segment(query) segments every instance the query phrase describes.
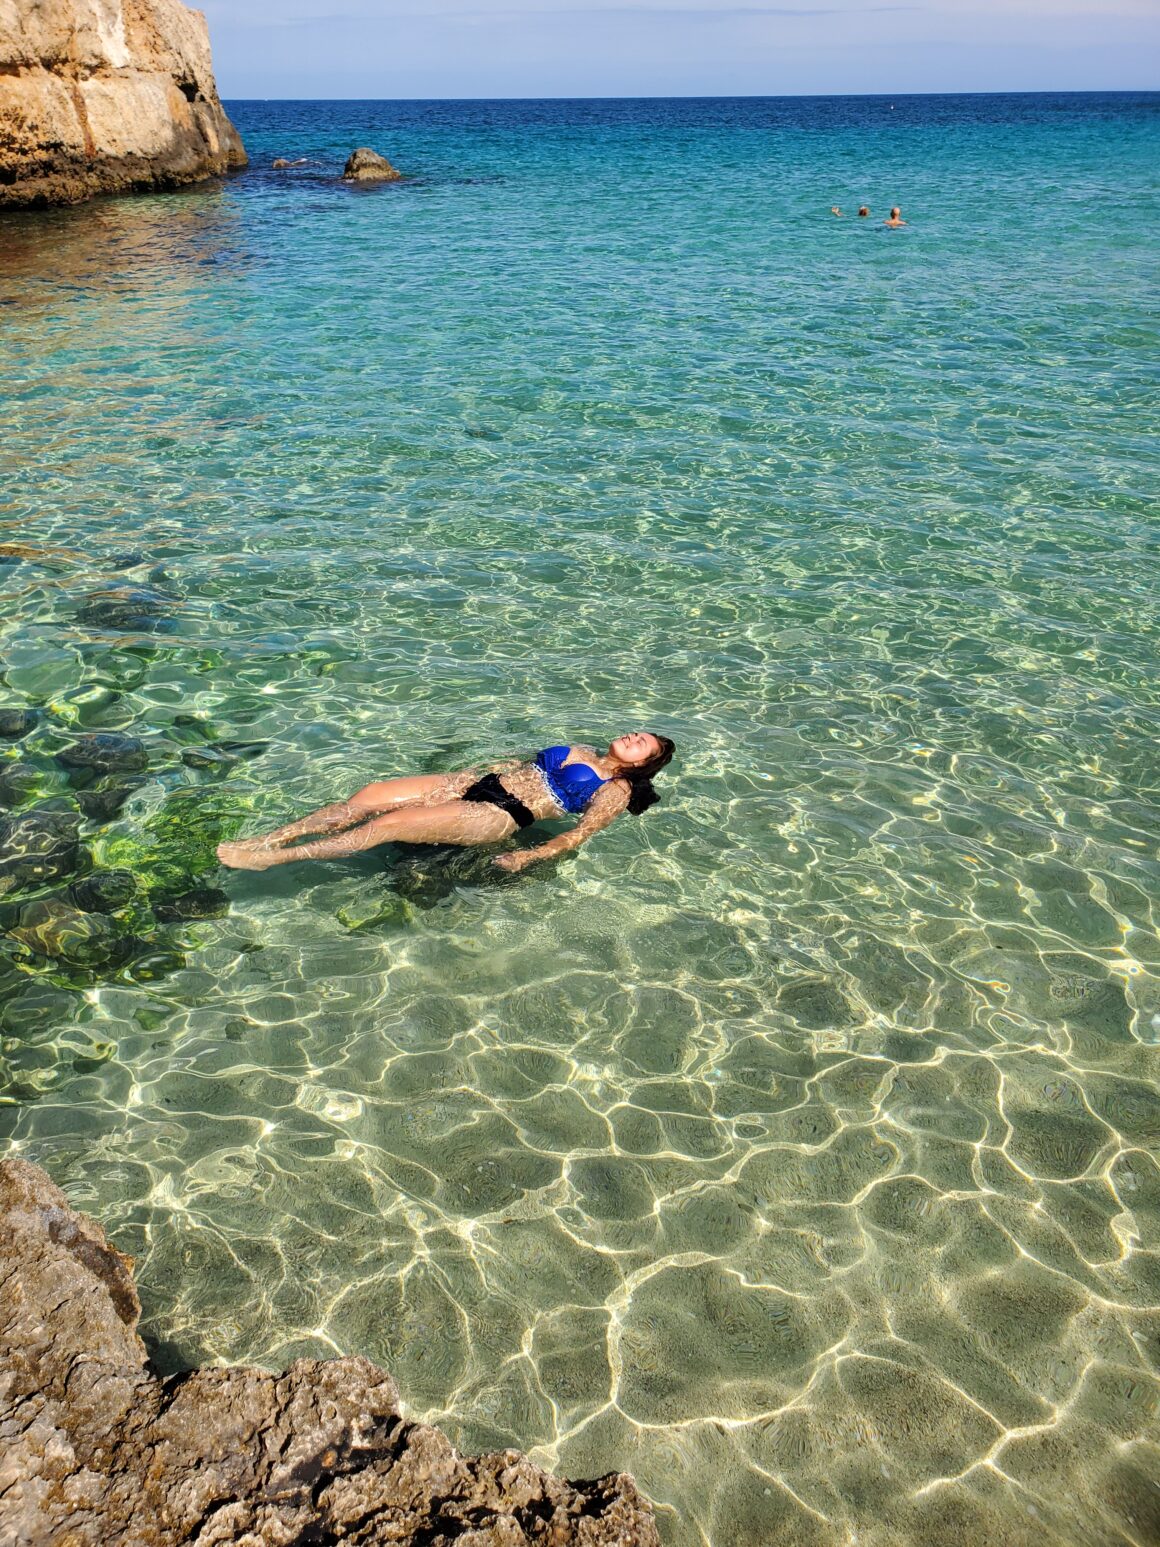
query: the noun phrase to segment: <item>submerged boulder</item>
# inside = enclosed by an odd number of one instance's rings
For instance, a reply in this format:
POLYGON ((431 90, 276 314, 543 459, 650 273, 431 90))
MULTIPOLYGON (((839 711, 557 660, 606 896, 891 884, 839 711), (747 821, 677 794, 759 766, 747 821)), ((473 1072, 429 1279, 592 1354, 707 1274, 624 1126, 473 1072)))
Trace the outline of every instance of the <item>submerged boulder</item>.
POLYGON ((117 816, 137 785, 111 784, 103 780, 96 787, 79 791, 76 796, 78 804, 87 819, 95 823, 107 823, 117 816))
POLYGON ((165 594, 145 586, 122 586, 91 593, 77 613, 78 622, 95 629, 125 632, 169 632, 174 627, 170 614, 174 600, 165 594))
POLYGON ((652 1512, 626 1474, 571 1484, 541 1470, 514 1450, 464 1459, 437 1429, 405 1419, 392 1378, 363 1357, 297 1362, 281 1375, 245 1368, 214 1368, 157 1379, 136 1330, 140 1309, 130 1259, 109 1244, 99 1224, 70 1209, 67 1198, 37 1166, 16 1159, 0 1162, 0 1432, 3 1436, 4 1541, 90 1547, 132 1542, 151 1547, 213 1542, 220 1547, 320 1542, 444 1544, 459 1541, 507 1547, 660 1547, 652 1512))
POLYGON ((13 817, 0 819, 0 896, 25 886, 42 886, 69 875, 77 869, 82 855, 78 840, 80 818, 74 813, 40 807, 13 817))
POLYGON ((187 747, 180 754, 181 760, 185 765, 198 770, 226 771, 240 761, 252 759, 262 755, 268 748, 269 743, 263 742, 252 743, 229 741, 221 741, 198 747, 187 747))
POLYGON ((0 208, 74 202, 99 193, 174 186, 222 174, 247 162, 242 143, 217 97, 205 17, 175 0, 22 0, 0 6, 0 208))
POLYGON ((57 754, 57 762, 70 771, 83 771, 98 774, 142 770, 148 765, 148 755, 145 745, 139 738, 114 733, 97 733, 79 738, 74 744, 57 754))
POLYGON ((130 872, 123 870, 97 871, 70 886, 70 896, 79 908, 87 912, 102 914, 117 912, 129 906, 138 896, 139 888, 135 877, 130 872))
POLYGON ((343 179, 348 181, 369 182, 399 181, 403 176, 388 160, 369 148, 364 147, 355 150, 348 159, 343 172, 343 179))
POLYGON ((229 911, 230 903, 229 895, 217 888, 196 888, 170 899, 157 902, 154 907, 154 915, 159 922, 170 923, 214 918, 223 916, 229 911))
POLYGON ((40 771, 32 764, 18 761, 0 763, 0 806, 12 807, 21 804, 35 791, 41 779, 40 771))
POLYGON ((30 733, 36 726, 39 717, 35 710, 2 708, 0 712, 0 739, 11 740, 18 740, 30 733))
POLYGON ((9 931, 10 936, 34 955, 80 967, 96 967, 107 963, 116 952, 120 937, 114 925, 102 915, 84 912, 59 899, 46 899, 29 903, 21 911, 18 923, 9 931))

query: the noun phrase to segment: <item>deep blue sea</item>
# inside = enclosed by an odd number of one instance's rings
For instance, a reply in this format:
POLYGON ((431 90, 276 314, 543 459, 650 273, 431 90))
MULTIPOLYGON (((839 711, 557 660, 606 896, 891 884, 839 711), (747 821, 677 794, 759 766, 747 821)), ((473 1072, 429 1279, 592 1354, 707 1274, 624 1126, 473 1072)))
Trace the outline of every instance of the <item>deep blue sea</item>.
POLYGON ((228 104, 253 159, 247 173, 208 188, 0 218, 0 711, 0 929, 0 1132, 12 1152, 37 1161, 136 1258, 150 1344, 162 1366, 364 1353, 392 1370, 408 1406, 472 1449, 516 1445, 573 1477, 632 1470, 673 1547, 1137 1547, 1160 1540, 1160 694, 1157 487, 1160 94, 823 99, 228 104), (485 854, 403 848, 250 875, 215 868, 217 839, 262 831, 377 777, 459 767, 641 726, 677 740, 654 810, 618 822, 566 863, 503 878, 485 854), (77 769, 57 757, 91 731, 140 738, 129 767, 77 769), (387 154, 406 178, 375 189, 342 184, 342 162, 360 144, 387 154))

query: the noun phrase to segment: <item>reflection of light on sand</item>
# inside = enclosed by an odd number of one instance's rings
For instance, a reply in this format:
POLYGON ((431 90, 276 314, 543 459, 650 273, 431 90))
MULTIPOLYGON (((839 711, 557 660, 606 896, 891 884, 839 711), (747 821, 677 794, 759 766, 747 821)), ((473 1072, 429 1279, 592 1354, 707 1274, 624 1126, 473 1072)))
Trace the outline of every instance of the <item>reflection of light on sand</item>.
MULTIPOLYGON (((392 1369, 412 1412, 447 1416, 464 1445, 521 1447, 577 1476, 626 1466, 657 1501, 673 1547, 816 1547, 1150 1539, 1158 1408, 1154 1319, 1160 1140, 1153 720, 1158 705, 1146 512, 1129 486, 1144 428, 1128 395, 1098 421, 1099 455, 1082 450, 1105 314, 1032 315, 1038 277, 1017 295, 967 244, 948 255, 959 290, 977 285, 1023 353, 973 339, 969 382, 923 294, 913 286, 906 319, 923 348, 867 352, 866 268, 827 270, 840 294, 819 331, 772 286, 771 248, 695 190, 678 245, 681 304, 657 310, 669 256, 626 205, 624 240, 648 262, 607 273, 600 242, 571 251, 587 302, 579 315, 538 282, 523 223, 436 184, 374 216, 285 202, 259 177, 204 198, 129 201, 18 222, 0 254, 9 373, 0 413, 0 519, 16 547, 0 556, 0 645, 9 695, 37 700, 47 799, 72 800, 52 757, 76 728, 142 730, 157 757, 115 829, 128 834, 191 773, 179 761, 187 714, 269 749, 222 783, 254 832, 384 774, 485 759, 608 706, 684 738, 660 808, 603 835, 566 865, 500 885, 468 856, 380 853, 350 864, 227 878, 231 913, 184 929, 186 968, 151 985, 118 974, 78 995, 43 975, 0 1011, 5 1136, 52 1171, 138 1260, 149 1336, 183 1362, 365 1353, 392 1369), (145 640, 85 631, 84 596, 116 584, 122 546, 180 596, 176 635, 145 640), (381 286, 384 217, 393 261, 423 285, 381 286), (468 247, 496 306, 461 282, 468 247), (724 250, 740 256, 729 287, 711 284, 724 250), (1044 336, 1067 323, 1073 356, 1044 336), (482 448, 461 427, 496 427, 482 448)), ((1127 258, 1091 225, 1066 237, 1052 208, 1053 261, 1108 273, 1127 258)), ((555 229, 559 178, 521 180, 539 230, 555 229)))

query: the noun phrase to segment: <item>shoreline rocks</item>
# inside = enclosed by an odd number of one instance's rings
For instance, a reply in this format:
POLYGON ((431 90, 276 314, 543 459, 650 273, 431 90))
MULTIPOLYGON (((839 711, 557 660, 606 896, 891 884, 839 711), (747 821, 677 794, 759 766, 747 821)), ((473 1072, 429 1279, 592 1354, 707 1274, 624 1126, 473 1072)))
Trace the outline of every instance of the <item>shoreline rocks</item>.
POLYGON ((16 0, 0 7, 0 209, 79 202, 96 194, 172 187, 221 175, 248 162, 242 143, 218 99, 205 17, 175 0, 16 0))
POLYGON ((41 1169, 20 1159, 0 1163, 0 1491, 4 1500, 4 1541, 15 1547, 108 1547, 131 1540, 135 1547, 288 1547, 307 1542, 477 1547, 660 1547, 652 1512, 625 1473, 575 1485, 543 1472, 515 1450, 463 1459, 437 1429, 405 1419, 392 1378, 364 1358, 296 1362, 281 1376, 254 1369, 208 1369, 158 1379, 136 1330, 140 1311, 130 1259, 110 1245, 99 1225, 77 1212, 41 1169))

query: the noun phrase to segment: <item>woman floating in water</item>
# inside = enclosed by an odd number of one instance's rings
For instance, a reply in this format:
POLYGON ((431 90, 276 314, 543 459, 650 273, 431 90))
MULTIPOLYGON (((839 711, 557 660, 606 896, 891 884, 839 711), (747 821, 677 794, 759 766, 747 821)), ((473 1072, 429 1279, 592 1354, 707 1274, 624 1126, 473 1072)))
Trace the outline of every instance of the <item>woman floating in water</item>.
POLYGON ((497 842, 538 820, 555 819, 568 812, 582 819, 569 831, 538 846, 504 854, 495 863, 510 871, 572 851, 626 810, 639 815, 658 799, 650 779, 673 758, 674 742, 647 732, 632 732, 613 739, 604 755, 589 747, 554 746, 537 753, 533 762, 509 761, 480 775, 479 770, 398 778, 370 784, 345 801, 320 809, 303 819, 261 837, 220 845, 216 853, 223 864, 238 869, 261 870, 294 861, 345 857, 387 842, 481 845, 497 842), (313 834, 334 834, 302 843, 293 841, 313 834))

